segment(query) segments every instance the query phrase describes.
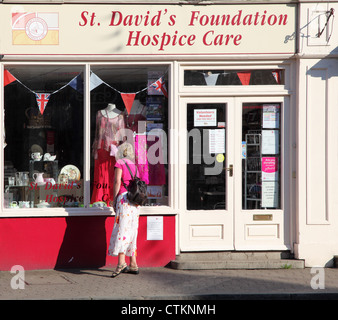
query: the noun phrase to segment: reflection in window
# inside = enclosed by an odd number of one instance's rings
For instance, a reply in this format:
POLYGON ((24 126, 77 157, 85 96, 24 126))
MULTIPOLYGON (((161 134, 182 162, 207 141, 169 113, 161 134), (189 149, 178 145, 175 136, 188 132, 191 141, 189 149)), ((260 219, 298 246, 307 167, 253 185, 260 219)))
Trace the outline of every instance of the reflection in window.
POLYGON ((280 194, 281 188, 281 156, 280 152, 281 130, 280 126, 281 122, 281 103, 275 103, 259 104, 253 103, 243 104, 242 127, 242 199, 243 209, 260 209, 264 208, 275 209, 281 208, 280 194))
POLYGON ((280 69, 275 70, 236 70, 238 71, 230 70, 184 70, 184 85, 189 86, 229 86, 234 85, 238 86, 245 85, 279 85, 284 84, 284 70, 280 69))
POLYGON ((5 188, 4 201, 4 208, 36 208, 59 207, 76 207, 83 206, 83 139, 84 135, 83 122, 83 89, 82 68, 73 66, 5 66, 5 72, 4 107, 5 115, 4 184, 5 188))
POLYGON ((91 159, 91 197, 90 202, 92 206, 110 206, 113 194, 114 169, 118 147, 126 140, 134 146, 135 160, 140 178, 148 184, 148 205, 168 205, 168 193, 167 176, 168 172, 167 159, 168 106, 168 97, 167 66, 159 66, 96 66, 92 68, 91 78, 95 79, 95 87, 93 80, 91 91, 91 144, 92 148, 91 159))

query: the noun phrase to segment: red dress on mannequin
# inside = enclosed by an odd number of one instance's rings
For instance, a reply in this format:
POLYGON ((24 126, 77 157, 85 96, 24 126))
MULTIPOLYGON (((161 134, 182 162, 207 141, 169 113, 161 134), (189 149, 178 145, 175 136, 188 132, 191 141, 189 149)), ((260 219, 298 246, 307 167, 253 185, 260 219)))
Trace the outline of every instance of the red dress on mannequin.
POLYGON ((109 118, 107 112, 104 116, 105 110, 101 110, 97 112, 96 121, 96 126, 95 139, 93 145, 93 152, 95 161, 94 168, 94 179, 93 190, 91 199, 91 203, 99 201, 105 201, 108 206, 113 199, 114 172, 115 162, 116 164, 115 156, 110 156, 111 144, 118 146, 122 138, 122 134, 119 130, 124 128, 124 117, 122 113, 114 118, 109 118))

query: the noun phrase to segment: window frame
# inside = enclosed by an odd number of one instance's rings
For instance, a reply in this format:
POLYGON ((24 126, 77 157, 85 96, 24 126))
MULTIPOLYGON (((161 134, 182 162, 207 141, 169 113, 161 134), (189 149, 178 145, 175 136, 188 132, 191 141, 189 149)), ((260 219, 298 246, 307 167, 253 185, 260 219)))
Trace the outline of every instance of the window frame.
POLYGON ((248 62, 237 62, 227 64, 217 63, 180 63, 179 84, 179 90, 182 96, 186 94, 194 94, 194 96, 201 96, 206 94, 204 93, 212 94, 215 96, 223 95, 224 96, 244 96, 270 95, 290 94, 292 84, 290 70, 290 62, 286 63, 282 61, 272 61, 268 63, 257 63, 256 61, 248 62), (213 70, 247 71, 250 70, 263 70, 280 69, 284 71, 284 84, 276 85, 219 85, 215 86, 197 85, 184 85, 184 72, 187 70, 202 70, 200 69, 213 70))
MULTIPOLYGON (((68 61, 54 62, 42 61, 32 62, 28 61, 20 62, 9 61, 0 63, 0 83, 1 87, 0 94, 0 121, 2 129, 4 125, 4 95, 3 76, 6 66, 54 66, 83 66, 84 89, 83 104, 84 119, 83 164, 83 171, 82 175, 84 183, 84 207, 74 208, 22 208, 18 209, 14 208, 4 208, 4 194, 5 188, 3 179, 0 179, 0 190, 1 194, 0 203, 0 217, 56 217, 79 216, 115 216, 114 210, 110 207, 102 208, 97 208, 89 207, 90 199, 90 165, 91 157, 90 124, 90 75, 91 67, 96 65, 105 66, 110 66, 115 65, 129 67, 137 65, 149 66, 154 65, 166 65, 168 68, 168 80, 170 83, 170 89, 168 95, 168 166, 168 206, 151 206, 141 207, 140 215, 170 215, 175 214, 173 196, 174 191, 173 174, 173 165, 172 161, 175 151, 170 140, 170 130, 172 130, 173 103, 173 82, 173 62, 165 61, 148 62, 150 61, 134 62, 76 62, 68 61)), ((4 171, 4 141, 1 136, 0 147, 0 169, 3 174, 4 171)))

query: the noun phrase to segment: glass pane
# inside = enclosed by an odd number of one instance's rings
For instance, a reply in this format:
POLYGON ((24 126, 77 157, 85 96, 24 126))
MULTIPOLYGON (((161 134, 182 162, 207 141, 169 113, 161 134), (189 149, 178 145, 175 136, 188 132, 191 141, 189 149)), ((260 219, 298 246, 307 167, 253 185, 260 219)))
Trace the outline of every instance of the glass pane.
POLYGON ((83 116, 83 90, 82 67, 76 66, 6 66, 5 71, 5 78, 13 81, 5 81, 4 98, 5 119, 4 180, 5 189, 4 204, 5 208, 17 208, 76 207, 83 206, 83 141, 84 137, 83 116))
POLYGON ((148 184, 148 205, 152 206, 161 205, 168 205, 168 186, 167 143, 168 121, 168 87, 167 74, 168 66, 162 65, 151 65, 135 66, 98 66, 92 67, 92 78, 91 103, 91 144, 92 148, 91 161, 91 206, 110 206, 113 195, 114 169, 118 157, 117 148, 125 142, 131 143, 134 149, 135 156, 133 160, 136 164, 140 178, 148 184), (130 106, 130 114, 126 111, 130 106))
POLYGON ((242 131, 242 203, 243 209, 261 209, 265 208, 274 209, 281 209, 280 195, 281 189, 281 156, 280 152, 281 130, 281 104, 278 103, 262 104, 247 103, 243 104, 242 131))
POLYGON ((184 85, 189 86, 211 86, 250 85, 279 85, 284 84, 284 70, 280 69, 276 70, 238 70, 237 71, 231 70, 184 70, 184 85))
POLYGON ((187 111, 188 148, 187 181, 187 210, 201 210, 226 209, 225 185, 226 133, 226 104, 207 104, 199 103, 197 104, 187 104, 187 111))

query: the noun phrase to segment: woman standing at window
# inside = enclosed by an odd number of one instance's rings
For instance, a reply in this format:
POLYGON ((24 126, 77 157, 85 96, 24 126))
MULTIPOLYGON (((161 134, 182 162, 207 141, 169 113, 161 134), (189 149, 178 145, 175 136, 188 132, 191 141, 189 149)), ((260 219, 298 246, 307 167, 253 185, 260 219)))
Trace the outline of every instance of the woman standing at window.
POLYGON ((113 206, 115 209, 115 220, 108 251, 108 254, 112 256, 118 256, 118 264, 115 271, 113 272, 112 277, 115 277, 121 273, 127 272, 135 274, 139 273, 136 261, 136 254, 139 214, 139 207, 131 204, 127 198, 127 191, 125 187, 127 188, 132 178, 126 164, 127 163, 134 176, 137 171, 134 161, 134 153, 132 145, 128 143, 124 143, 118 148, 117 161, 115 167, 114 190, 114 197, 113 206), (129 269, 125 259, 126 255, 130 257, 130 264, 129 269), (124 183, 121 183, 122 178, 124 183))

